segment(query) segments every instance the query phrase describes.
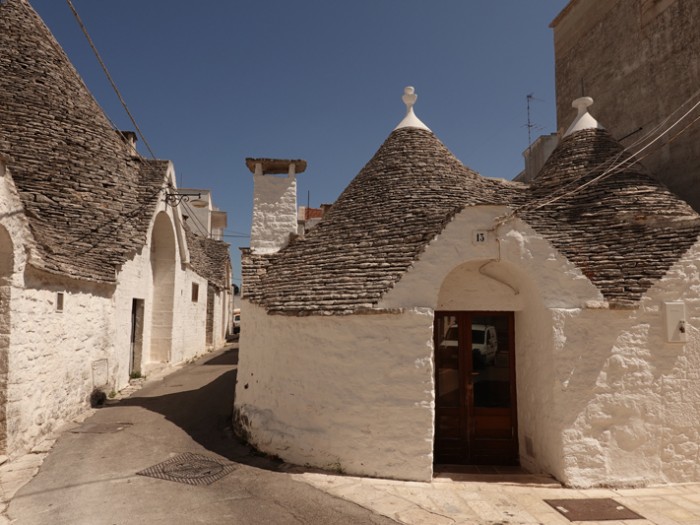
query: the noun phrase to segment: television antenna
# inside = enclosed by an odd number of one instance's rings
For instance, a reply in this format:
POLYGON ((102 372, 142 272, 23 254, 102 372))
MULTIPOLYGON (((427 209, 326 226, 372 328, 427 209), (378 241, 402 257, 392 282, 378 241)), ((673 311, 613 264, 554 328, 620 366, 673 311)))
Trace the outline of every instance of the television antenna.
POLYGON ((530 150, 532 144, 532 140, 531 135, 533 129, 539 130, 543 130, 543 127, 532 123, 531 116, 531 101, 541 101, 543 100, 534 97, 534 92, 533 92, 526 95, 527 111, 527 122, 526 126, 528 131, 528 150, 530 150))

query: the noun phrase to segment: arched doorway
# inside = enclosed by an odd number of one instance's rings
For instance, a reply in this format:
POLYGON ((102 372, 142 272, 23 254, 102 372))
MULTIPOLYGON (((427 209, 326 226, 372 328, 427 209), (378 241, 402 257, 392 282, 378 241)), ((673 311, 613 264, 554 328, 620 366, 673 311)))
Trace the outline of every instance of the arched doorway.
POLYGON ((518 450, 515 362, 515 310, 519 308, 518 291, 498 272, 486 272, 484 261, 460 265, 445 278, 440 291, 435 318, 434 332, 436 397, 434 457, 437 464, 498 465, 517 465, 519 461, 518 450))
POLYGON ((14 265, 13 245, 10 235, 4 227, 0 226, 0 454, 5 454, 7 449, 7 424, 6 407, 8 374, 9 352, 11 333, 11 281, 14 265))
POLYGON ((169 217, 164 211, 157 215, 154 225, 151 238, 151 263, 153 288, 152 297, 150 362, 155 363, 165 363, 169 361, 172 346, 174 297, 176 258, 176 242, 173 226, 169 217))

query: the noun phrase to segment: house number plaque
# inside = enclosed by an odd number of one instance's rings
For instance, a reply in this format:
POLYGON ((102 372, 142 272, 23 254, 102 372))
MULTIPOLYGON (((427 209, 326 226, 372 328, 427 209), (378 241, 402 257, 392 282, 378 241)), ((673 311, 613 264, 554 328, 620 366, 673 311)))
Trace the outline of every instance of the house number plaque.
POLYGON ((473 243, 476 244, 483 244, 487 242, 488 238, 487 232, 479 230, 480 231, 474 231, 473 234, 473 243))

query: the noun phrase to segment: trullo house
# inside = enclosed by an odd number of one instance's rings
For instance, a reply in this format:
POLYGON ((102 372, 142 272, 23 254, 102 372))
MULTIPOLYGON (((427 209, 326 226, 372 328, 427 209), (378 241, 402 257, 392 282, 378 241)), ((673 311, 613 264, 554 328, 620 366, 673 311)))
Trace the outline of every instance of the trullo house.
POLYGON ((301 161, 247 160, 255 179, 254 223, 250 249, 243 252, 244 273, 240 357, 234 412, 236 430, 258 448, 292 462, 362 475, 428 481, 439 465, 519 465, 532 472, 547 473, 572 486, 621 485, 699 480, 700 406, 700 216, 647 173, 587 111, 592 99, 577 99, 578 114, 537 178, 529 185, 482 177, 462 164, 414 114, 415 92, 406 88, 407 115, 316 226, 303 239, 280 234, 294 208, 293 194, 301 161))
POLYGON ((26 0, 0 1, 0 455, 14 456, 31 449, 47 435, 86 409, 93 390, 117 391, 128 384, 129 379, 190 358, 224 342, 230 298, 230 267, 227 244, 188 231, 185 202, 179 205, 172 162, 144 159, 135 152, 134 134, 115 131, 54 38, 26 0))

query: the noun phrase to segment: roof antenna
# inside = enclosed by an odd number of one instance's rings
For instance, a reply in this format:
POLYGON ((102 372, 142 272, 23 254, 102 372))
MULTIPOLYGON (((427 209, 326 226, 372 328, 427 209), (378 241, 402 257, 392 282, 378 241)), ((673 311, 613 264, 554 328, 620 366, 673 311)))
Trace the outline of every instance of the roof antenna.
POLYGON ((531 151, 532 140, 531 137, 531 132, 533 128, 537 128, 539 130, 543 129, 543 128, 532 123, 531 118, 531 101, 535 100, 539 101, 541 100, 534 97, 534 92, 526 95, 527 105, 527 122, 526 126, 528 131, 528 151, 531 151))

